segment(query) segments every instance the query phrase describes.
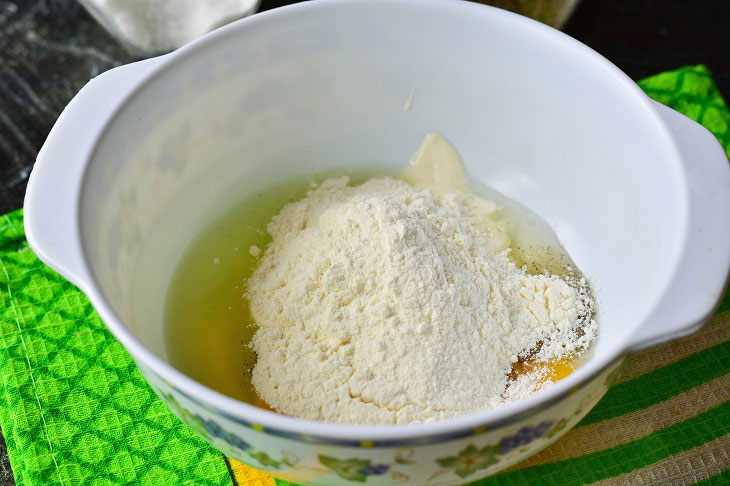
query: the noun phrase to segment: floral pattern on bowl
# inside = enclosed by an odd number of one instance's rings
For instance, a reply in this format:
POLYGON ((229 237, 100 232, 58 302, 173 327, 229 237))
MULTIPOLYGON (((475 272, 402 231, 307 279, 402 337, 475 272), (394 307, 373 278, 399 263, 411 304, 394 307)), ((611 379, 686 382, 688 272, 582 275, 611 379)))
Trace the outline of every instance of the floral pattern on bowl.
POLYGON ((368 476, 385 474, 391 467, 386 464, 372 464, 371 460, 354 458, 342 460, 323 455, 318 455, 319 462, 344 479, 351 481, 365 482, 368 476))
POLYGON ((623 360, 619 360, 597 377, 572 390, 560 401, 546 404, 545 408, 506 423, 490 424, 472 430, 470 434, 458 433, 446 438, 438 437, 423 439, 403 447, 364 440, 350 441, 344 446, 341 440, 324 441, 317 437, 297 437, 278 435, 258 425, 244 422, 212 410, 153 375, 147 375, 155 390, 174 413, 204 439, 219 448, 225 455, 293 482, 330 485, 366 483, 376 485, 411 484, 459 484, 467 480, 476 480, 507 468, 552 443, 579 421, 601 397, 618 375, 623 360))
MULTIPOLYGON (((501 448, 497 445, 489 445, 481 448, 480 449, 471 444, 454 456, 450 456, 437 459, 436 462, 442 467, 451 470, 460 477, 465 478, 480 469, 483 469, 499 462, 498 457, 501 448)), ((440 471, 435 474, 439 474, 445 471, 440 471)))

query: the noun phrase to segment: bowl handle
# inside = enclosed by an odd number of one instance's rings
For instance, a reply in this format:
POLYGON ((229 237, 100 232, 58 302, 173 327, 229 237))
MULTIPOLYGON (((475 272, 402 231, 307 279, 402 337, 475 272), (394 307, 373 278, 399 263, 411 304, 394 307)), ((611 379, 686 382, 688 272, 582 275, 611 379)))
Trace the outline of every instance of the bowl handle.
POLYGON ((675 139, 683 162, 689 188, 689 228, 682 259, 673 280, 653 316, 632 338, 631 351, 636 350, 691 333, 700 328, 713 314, 726 289, 730 262, 730 164, 723 148, 708 130, 685 116, 659 103, 654 102, 656 109, 675 139))
POLYGON ((38 155, 29 179, 24 201, 24 226, 29 245, 40 259, 67 279, 80 286, 89 281, 89 272, 85 263, 80 242, 78 202, 86 165, 97 138, 106 122, 120 105, 123 99, 133 91, 143 77, 152 71, 162 60, 163 56, 114 68, 90 80, 71 101, 63 111, 54 125, 38 155))

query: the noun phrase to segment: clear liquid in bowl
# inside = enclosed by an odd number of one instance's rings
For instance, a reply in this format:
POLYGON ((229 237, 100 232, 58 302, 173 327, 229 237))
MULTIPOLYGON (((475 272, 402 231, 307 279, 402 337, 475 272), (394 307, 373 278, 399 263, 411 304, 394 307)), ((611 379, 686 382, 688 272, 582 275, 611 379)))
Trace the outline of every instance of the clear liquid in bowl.
MULTIPOLYGON (((255 269, 257 258, 250 252, 251 248, 265 249, 270 240, 265 226, 286 204, 303 197, 312 185, 331 177, 340 176, 341 172, 289 180, 260 191, 246 198, 213 222, 191 242, 177 266, 167 293, 164 316, 166 349, 172 365, 195 380, 223 394, 263 408, 270 409, 258 396, 251 382, 251 372, 256 362, 255 352, 248 346, 256 328, 251 318, 248 301, 244 296, 245 283, 255 269)), ((510 255, 514 262, 534 274, 545 273, 574 277, 580 274, 550 226, 533 212, 481 184, 470 184, 469 192, 500 204, 499 219, 503 221, 512 242, 510 255)), ((512 366, 511 378, 540 369, 546 380, 555 381, 564 378, 574 371, 588 355, 586 349, 578 355, 548 363, 534 361, 528 353, 512 366)), ((393 176, 385 171, 357 170, 347 172, 354 185, 376 176, 393 176)))

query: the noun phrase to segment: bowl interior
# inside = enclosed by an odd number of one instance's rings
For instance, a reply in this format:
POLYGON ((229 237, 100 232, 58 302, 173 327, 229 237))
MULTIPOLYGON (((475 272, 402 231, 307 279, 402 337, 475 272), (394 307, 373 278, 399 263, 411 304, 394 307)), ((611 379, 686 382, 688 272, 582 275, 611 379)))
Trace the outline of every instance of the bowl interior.
POLYGON ((163 336, 163 304, 174 267, 192 238, 214 218, 245 196, 289 177, 373 163, 402 167, 427 131, 441 132, 457 147, 471 175, 532 209, 550 223, 579 267, 590 276, 599 296, 601 332, 593 361, 614 354, 640 326, 665 289, 681 251, 686 207, 683 177, 673 145, 643 95, 612 66, 580 44, 542 25, 495 9, 461 2, 410 2, 356 1, 348 2, 319 2, 258 15, 227 27, 178 52, 128 99, 101 135, 87 171, 81 197, 81 225, 84 250, 97 283, 110 306, 142 344, 162 359, 166 358, 163 336))

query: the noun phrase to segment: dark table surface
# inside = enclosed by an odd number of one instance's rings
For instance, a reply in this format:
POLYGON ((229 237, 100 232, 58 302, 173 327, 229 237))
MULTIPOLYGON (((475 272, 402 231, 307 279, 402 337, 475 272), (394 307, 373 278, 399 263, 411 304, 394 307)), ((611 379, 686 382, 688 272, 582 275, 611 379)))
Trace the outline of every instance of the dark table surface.
MULTIPOLYGON (((60 112, 77 91, 91 78, 106 70, 136 60, 112 39, 74 0, 0 0, 0 214, 21 207, 28 176, 39 149, 60 112)), ((583 0, 564 29, 567 33, 592 47, 636 80, 658 72, 686 65, 703 63, 709 66, 726 100, 730 94, 730 47, 729 42, 730 2, 723 0, 625 0, 583 0)), ((4 443, 0 438, 0 486, 14 483, 4 443)), ((290 3, 286 1, 262 0, 262 10, 290 3)))

